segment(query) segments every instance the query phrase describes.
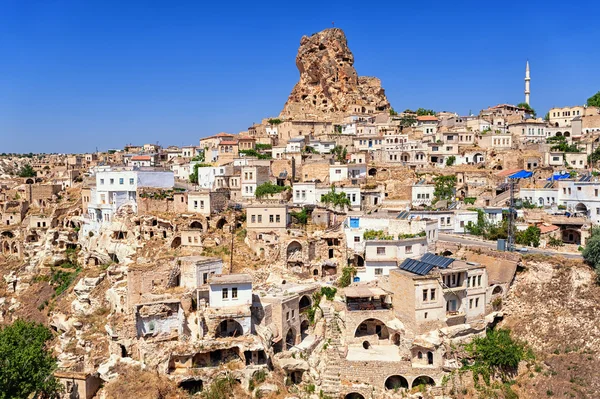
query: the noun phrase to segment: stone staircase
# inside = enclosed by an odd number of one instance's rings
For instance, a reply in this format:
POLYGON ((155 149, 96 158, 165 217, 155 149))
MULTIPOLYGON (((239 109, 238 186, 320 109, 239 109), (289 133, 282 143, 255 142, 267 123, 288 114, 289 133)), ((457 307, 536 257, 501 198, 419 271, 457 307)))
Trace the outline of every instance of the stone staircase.
POLYGON ((341 344, 341 330, 339 325, 340 321, 336 319, 330 307, 326 305, 322 307, 323 311, 323 316, 326 322, 327 333, 326 336, 328 346, 325 353, 327 364, 322 380, 322 389, 324 394, 332 398, 338 398, 340 393, 341 378, 340 380, 341 361, 343 358, 343 350, 341 344))

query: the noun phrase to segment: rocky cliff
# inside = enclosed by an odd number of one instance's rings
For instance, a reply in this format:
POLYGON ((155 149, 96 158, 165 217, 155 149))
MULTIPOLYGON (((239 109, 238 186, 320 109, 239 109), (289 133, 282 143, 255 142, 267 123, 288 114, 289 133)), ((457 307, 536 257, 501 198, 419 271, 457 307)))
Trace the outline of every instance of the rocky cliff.
POLYGON ((354 67, 354 57, 348 46, 346 36, 340 28, 332 28, 316 33, 309 37, 303 35, 296 59, 296 64, 300 73, 300 79, 293 89, 287 101, 281 114, 282 118, 305 119, 312 119, 317 117, 321 119, 331 119, 351 113, 364 113, 387 110, 390 106, 379 79, 372 77, 359 77, 354 67))

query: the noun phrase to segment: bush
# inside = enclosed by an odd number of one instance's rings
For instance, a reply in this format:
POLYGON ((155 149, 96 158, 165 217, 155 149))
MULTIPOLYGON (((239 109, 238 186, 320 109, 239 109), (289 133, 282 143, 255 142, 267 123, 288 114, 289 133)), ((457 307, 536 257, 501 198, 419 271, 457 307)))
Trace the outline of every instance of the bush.
POLYGON ((257 187, 255 193, 256 198, 262 198, 266 196, 272 196, 272 195, 280 193, 286 190, 286 186, 279 186, 274 184, 270 182, 265 182, 257 187))
POLYGON ((342 276, 338 279, 337 284, 338 286, 343 288, 348 286, 352 283, 353 277, 357 270, 353 267, 349 266, 348 267, 344 267, 342 271, 342 276))
POLYGON ((394 240, 394 236, 386 234, 383 230, 375 230, 367 229, 363 234, 363 238, 366 240, 394 240))

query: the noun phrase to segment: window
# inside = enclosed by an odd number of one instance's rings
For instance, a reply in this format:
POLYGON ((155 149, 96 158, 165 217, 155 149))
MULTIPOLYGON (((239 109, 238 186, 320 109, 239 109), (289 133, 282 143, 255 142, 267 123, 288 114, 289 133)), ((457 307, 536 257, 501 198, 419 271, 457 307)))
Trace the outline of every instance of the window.
POLYGON ((204 209, 204 200, 201 200, 200 203, 200 208, 203 209, 204 209))
POLYGON ((577 187, 577 191, 581 191, 582 188, 581 187, 577 187))
POLYGON ((377 276, 381 276, 383 273, 383 268, 375 268, 374 270, 374 274, 377 276))
POLYGON ((482 284, 481 283, 482 277, 480 274, 478 277, 478 285, 480 288, 482 284))
POLYGON ((111 178, 110 180, 110 184, 114 184, 114 179, 111 178))
POLYGON ((335 174, 341 174, 341 169, 336 169, 335 172, 335 174))
POLYGON ((428 291, 427 289, 423 289, 422 292, 423 301, 426 302, 428 297, 428 291))
POLYGON ((294 318, 295 314, 295 310, 293 309, 292 308, 291 314, 291 318, 294 318))
POLYGON ((286 312, 286 320, 289 320, 290 318, 290 312, 288 312, 290 311, 286 312))
POLYGON ((295 192, 296 196, 296 198, 300 198, 300 190, 296 190, 295 192))
POLYGON ((428 312, 424 312, 424 319, 427 319, 428 317, 428 312))
POLYGON ((274 215, 269 215, 269 223, 273 223, 274 221, 274 215))
POLYGON ((232 299, 237 299, 238 295, 237 296, 238 292, 238 291, 237 287, 233 287, 232 290, 231 295, 232 299))
POLYGON ((377 254, 380 255, 385 255, 386 251, 385 252, 385 247, 377 247, 377 254))
POLYGON ((104 184, 104 179, 100 179, 100 184, 104 184))
POLYGON ((360 242, 360 236, 354 236, 354 242, 360 242))
POLYGON ((276 215, 275 217, 276 223, 280 223, 281 219, 280 215, 276 215))
POLYGON ((197 209, 198 207, 198 201, 196 200, 194 200, 194 209, 197 209))
POLYGON ((256 222, 256 215, 251 215, 251 222, 254 223, 256 222))
POLYGON ((258 215, 258 223, 262 223, 262 215, 258 215))
POLYGON ((431 289, 430 292, 430 300, 433 301, 435 300, 435 295, 436 291, 435 289, 431 289))
POLYGON ((470 299, 469 302, 469 308, 472 309, 473 307, 473 299, 470 299))
POLYGON ((412 253, 412 245, 408 245, 410 246, 406 246, 405 249, 405 253, 409 254, 412 253))
POLYGON ((228 299, 228 290, 227 288, 223 288, 222 291, 222 299, 228 299))
POLYGON ((476 298, 475 301, 475 308, 478 308, 479 300, 479 298, 476 298))

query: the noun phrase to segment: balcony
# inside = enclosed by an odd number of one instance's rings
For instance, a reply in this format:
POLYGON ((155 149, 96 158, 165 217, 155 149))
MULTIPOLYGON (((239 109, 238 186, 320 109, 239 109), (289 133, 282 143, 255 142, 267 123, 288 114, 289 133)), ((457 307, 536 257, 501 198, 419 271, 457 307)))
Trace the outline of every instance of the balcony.
POLYGON ((453 326, 463 324, 467 323, 466 322, 466 314, 462 311, 447 311, 446 314, 446 322, 448 326, 453 326))

